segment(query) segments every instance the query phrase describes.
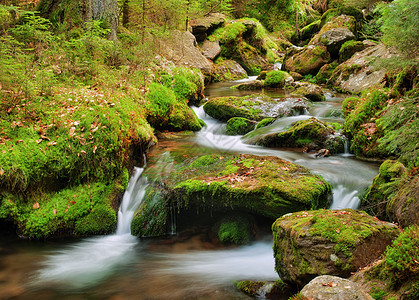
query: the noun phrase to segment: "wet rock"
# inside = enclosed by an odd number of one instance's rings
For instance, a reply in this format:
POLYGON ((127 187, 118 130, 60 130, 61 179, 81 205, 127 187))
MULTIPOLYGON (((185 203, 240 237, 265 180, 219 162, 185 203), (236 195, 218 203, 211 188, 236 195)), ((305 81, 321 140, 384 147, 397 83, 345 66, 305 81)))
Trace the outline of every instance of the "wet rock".
POLYGON ((232 87, 233 88, 240 90, 258 90, 263 88, 264 86, 263 82, 260 80, 252 80, 250 81, 244 82, 239 84, 232 87))
POLYGON ((320 69, 316 76, 316 78, 317 82, 322 83, 327 83, 333 72, 337 66, 338 64, 335 62, 331 62, 333 63, 323 65, 320 69))
POLYGON ((216 82, 223 81, 232 81, 246 78, 248 77, 247 73, 240 64, 233 60, 218 59, 214 65, 213 64, 212 80, 216 82))
POLYGON ((304 76, 296 72, 291 72, 289 73, 295 81, 298 81, 304 78, 304 76))
POLYGON ((348 277, 359 268, 367 265, 380 257, 391 242, 399 233, 398 227, 391 223, 381 221, 360 211, 346 209, 344 210, 328 210, 306 211, 286 215, 276 220, 272 227, 274 239, 275 268, 283 281, 299 285, 304 285, 317 276, 322 275, 333 275, 343 277, 348 277))
POLYGON ((162 45, 160 47, 162 51, 164 56, 169 60, 174 62, 178 66, 182 66, 195 68, 201 70, 206 76, 210 76, 212 69, 212 64, 201 52, 197 47, 197 44, 195 38, 192 33, 188 32, 173 31, 170 37, 161 41, 162 45))
POLYGON ((218 13, 212 13, 206 17, 199 19, 197 19, 191 20, 189 24, 191 28, 192 33, 196 38, 197 41, 200 42, 204 41, 207 37, 209 35, 216 29, 224 25, 224 24, 226 20, 226 16, 222 14, 218 13))
POLYGON ((238 97, 221 97, 210 99, 204 106, 204 111, 209 115, 214 118, 222 121, 226 121, 233 117, 242 117, 250 120, 259 121, 265 118, 271 117, 276 118, 284 116, 288 116, 304 112, 308 107, 308 103, 303 99, 295 97, 283 98, 273 98, 263 95, 250 95, 252 96, 238 97))
POLYGON ((330 156, 330 151, 326 149, 320 149, 320 150, 316 152, 314 156, 317 158, 321 158, 330 156))
POLYGON ((325 299, 332 300, 339 300, 343 299, 348 300, 373 300, 373 298, 368 294, 361 290, 361 287, 356 283, 350 280, 334 276, 326 275, 322 275, 324 276, 319 276, 310 281, 300 292, 304 296, 310 299, 317 300, 321 300, 325 299))
POLYGON ((249 296, 258 298, 263 299, 288 299, 292 294, 292 288, 280 280, 274 281, 254 281, 246 280, 242 281, 236 283, 236 287, 241 291, 249 296))
POLYGON ((170 224, 171 206, 176 208, 171 212, 176 214, 176 219, 179 227, 201 226, 214 224, 222 217, 233 212, 247 213, 260 218, 266 218, 270 221, 286 213, 312 208, 320 208, 328 205, 331 186, 323 180, 321 176, 311 174, 307 169, 276 157, 247 155, 199 155, 195 152, 168 153, 165 147, 162 152, 149 160, 149 168, 144 172, 151 183, 131 225, 133 234, 140 236, 159 235, 166 233, 170 224))
POLYGON ((286 71, 291 72, 296 72, 302 75, 307 75, 309 74, 316 75, 316 74, 322 66, 330 61, 330 55, 325 46, 309 46, 297 51, 294 55, 294 50, 287 53, 285 57, 283 66, 286 71))
POLYGON ((383 59, 395 57, 395 54, 393 53, 382 44, 379 44, 374 47, 370 47, 360 52, 355 53, 350 59, 339 65, 336 68, 332 74, 328 83, 338 88, 339 90, 355 94, 361 92, 362 90, 374 87, 381 87, 384 83, 385 76, 388 70, 383 67, 379 67, 370 63, 376 59, 383 59))
POLYGON ((318 85, 312 83, 306 82, 302 82, 296 81, 298 82, 294 82, 293 86, 296 90, 292 92, 294 93, 292 94, 304 96, 305 97, 312 101, 317 101, 317 102, 321 101, 325 101, 326 99, 323 89, 318 85))
POLYGON ((255 129, 257 122, 240 117, 233 117, 227 121, 226 128, 226 134, 229 135, 243 135, 255 129))
POLYGON ((221 48, 218 41, 212 42, 207 40, 202 44, 201 48, 203 55, 207 58, 213 60, 221 53, 221 48))
POLYGON ((268 134, 263 136, 259 136, 256 140, 252 141, 251 143, 268 147, 282 147, 305 148, 308 150, 318 150, 326 147, 326 142, 330 135, 334 134, 334 129, 325 123, 315 118, 309 118, 309 119, 296 122, 291 128, 286 131, 268 134))

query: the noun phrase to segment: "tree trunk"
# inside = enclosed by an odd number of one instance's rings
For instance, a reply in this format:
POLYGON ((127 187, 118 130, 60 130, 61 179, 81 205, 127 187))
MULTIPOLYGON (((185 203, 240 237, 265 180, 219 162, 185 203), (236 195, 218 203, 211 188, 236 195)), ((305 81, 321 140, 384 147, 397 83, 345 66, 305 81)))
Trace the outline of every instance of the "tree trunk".
POLYGON ((88 0, 88 4, 87 17, 88 20, 98 20, 103 19, 107 24, 111 30, 109 37, 110 40, 115 41, 117 40, 118 15, 117 0, 88 0))

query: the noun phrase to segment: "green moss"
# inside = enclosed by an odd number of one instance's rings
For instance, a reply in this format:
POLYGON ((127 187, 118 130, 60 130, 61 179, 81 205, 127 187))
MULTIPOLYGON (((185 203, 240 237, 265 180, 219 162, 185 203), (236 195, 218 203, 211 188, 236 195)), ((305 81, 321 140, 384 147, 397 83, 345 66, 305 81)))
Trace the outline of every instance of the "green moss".
POLYGON ((274 71, 269 71, 266 75, 266 77, 264 81, 264 85, 270 87, 275 87, 280 88, 285 86, 285 80, 290 76, 287 72, 276 70, 272 70, 274 71))
POLYGON ((264 281, 251 281, 245 280, 247 281, 241 281, 236 283, 236 287, 241 291, 248 295, 253 296, 257 296, 260 289, 266 282, 264 281))
POLYGON ((223 219, 220 224, 217 231, 217 235, 220 242, 224 244, 234 244, 239 245, 246 244, 250 239, 250 235, 251 225, 248 218, 243 215, 233 215, 223 219))
POLYGON ((236 117, 232 118, 227 121, 226 130, 226 134, 231 135, 243 135, 251 131, 255 128, 255 122, 244 118, 239 117, 236 117))
POLYGON ((256 129, 259 128, 261 128, 269 125, 273 123, 276 119, 274 118, 265 118, 263 119, 259 122, 258 123, 256 127, 256 129))
POLYGON ((88 185, 82 185, 67 189, 62 190, 58 193, 51 193, 38 195, 25 199, 19 197, 8 195, 4 195, 1 207, 4 215, 16 222, 22 234, 32 239, 42 239, 65 236, 81 236, 111 233, 116 227, 116 215, 115 211, 112 207, 117 195, 122 195, 123 190, 119 180, 111 185, 107 185, 102 183, 92 183, 88 185))
POLYGON ((352 55, 356 53, 365 49, 365 45, 362 42, 358 41, 350 40, 352 41, 346 41, 341 47, 339 51, 339 61, 342 62, 347 60, 352 57, 352 55))
POLYGON ((236 117, 242 117, 251 120, 259 121, 264 118, 258 114, 261 110, 252 107, 258 105, 258 103, 249 99, 248 97, 220 97, 218 98, 214 98, 205 103, 204 108, 205 112, 212 117, 223 121, 227 121, 231 118, 236 117))

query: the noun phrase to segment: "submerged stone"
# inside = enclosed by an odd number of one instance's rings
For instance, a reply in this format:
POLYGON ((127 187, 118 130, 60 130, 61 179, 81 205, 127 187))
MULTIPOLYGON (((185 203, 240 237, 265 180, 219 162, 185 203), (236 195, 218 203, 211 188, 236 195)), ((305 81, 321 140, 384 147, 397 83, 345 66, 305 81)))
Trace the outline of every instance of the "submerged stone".
POLYGON ((394 224, 381 221, 363 212, 350 209, 343 210, 328 210, 306 211, 286 215, 276 220, 272 227, 274 239, 275 268, 283 281, 303 286, 316 276, 323 275, 332 275, 344 277, 348 277, 359 268, 367 265, 380 257, 391 242, 399 233, 398 227, 394 224))

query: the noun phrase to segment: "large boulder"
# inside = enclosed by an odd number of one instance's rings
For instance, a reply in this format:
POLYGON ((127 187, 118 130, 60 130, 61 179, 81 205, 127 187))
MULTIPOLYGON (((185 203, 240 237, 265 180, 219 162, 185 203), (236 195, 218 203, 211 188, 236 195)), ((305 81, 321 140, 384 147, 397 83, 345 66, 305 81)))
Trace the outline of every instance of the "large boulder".
POLYGON ((204 225, 211 226, 233 212, 238 213, 244 213, 268 219, 272 221, 285 213, 298 211, 306 209, 314 209, 328 206, 331 187, 321 176, 311 174, 307 169, 276 157, 247 155, 242 154, 234 155, 197 155, 195 151, 178 153, 173 152, 169 154, 165 146, 161 151, 150 158, 148 169, 144 173, 152 183, 149 187, 138 211, 135 216, 131 226, 133 234, 140 236, 166 234, 170 223, 170 212, 177 214, 176 218, 178 227, 191 227, 191 222, 195 222, 194 226, 204 225))
POLYGON ((273 98, 263 95, 250 95, 252 96, 238 97, 219 97, 209 100, 204 106, 204 111, 209 115, 214 118, 222 121, 226 121, 233 117, 241 117, 256 121, 260 121, 265 118, 272 117, 276 118, 284 116, 290 116, 302 112, 308 108, 308 103, 304 99, 298 98, 273 98))
POLYGON ((207 37, 209 35, 216 29, 224 25, 224 24, 226 20, 226 16, 222 14, 218 13, 213 13, 201 19, 194 19, 189 22, 192 34, 195 36, 197 41, 200 42, 204 41, 207 37))
POLYGON ((419 223, 419 178, 413 169, 409 173, 406 168, 401 162, 390 160, 386 160, 381 164, 378 175, 374 178, 373 183, 370 187, 364 199, 362 200, 360 208, 382 219, 391 220, 396 222, 402 226, 405 227, 419 223))
POLYGON ((308 150, 313 150, 328 149, 331 153, 335 153, 341 149, 343 149, 343 145, 345 141, 344 137, 336 133, 333 127, 330 125, 313 117, 308 119, 296 122, 291 128, 286 131, 267 134, 258 137, 254 140, 249 142, 251 143, 268 147, 282 147, 305 148, 308 150), (335 143, 341 144, 341 147, 337 147, 335 143))
POLYGON ((337 58, 341 47, 346 41, 353 40, 356 38, 355 35, 356 21, 354 17, 345 15, 341 15, 334 18, 322 27, 320 31, 313 37, 309 43, 309 45, 322 45, 326 46, 329 53, 331 54, 332 58, 337 58))
POLYGON ((257 122, 240 117, 233 117, 227 121, 226 128, 226 134, 229 135, 243 135, 255 129, 257 122))
POLYGON ((188 32, 173 31, 169 37, 161 41, 161 44, 160 48, 164 56, 169 60, 174 62, 178 66, 190 67, 195 68, 201 70, 204 75, 208 77, 211 73, 212 69, 212 64, 201 52, 198 48, 196 40, 192 33, 188 32))
POLYGON ((301 294, 309 299, 318 300, 328 299, 329 300, 339 300, 343 299, 348 300, 374 300, 371 296, 362 290, 360 286, 356 283, 350 280, 334 276, 327 275, 323 275, 315 278, 308 283, 300 292, 301 294))
POLYGON ((207 40, 201 45, 201 49, 204 56, 209 59, 213 60, 221 53, 221 49, 220 45, 218 41, 212 42, 207 40))
POLYGON ((370 47, 360 52, 356 53, 348 60, 336 67, 329 80, 328 83, 338 88, 339 90, 351 93, 360 93, 362 90, 374 87, 379 87, 383 86, 385 77, 388 70, 383 67, 380 67, 371 63, 373 61, 377 59, 386 59, 396 56, 391 51, 382 44, 379 44, 374 47, 370 47))
POLYGON ((399 233, 398 227, 394 224, 381 221, 360 211, 346 209, 344 210, 328 210, 306 211, 286 215, 276 220, 272 227, 274 239, 275 268, 283 281, 299 285, 306 284, 315 277, 321 275, 333 275, 343 277, 348 277, 359 268, 367 265, 380 257, 391 242, 399 233))
POLYGON ((246 71, 240 64, 233 60, 222 59, 218 59, 213 66, 212 80, 216 82, 223 81, 232 81, 247 78, 248 76, 246 71))
POLYGON ((295 48, 291 48, 285 55, 283 67, 286 71, 298 73, 302 75, 307 75, 309 74, 316 75, 319 70, 322 66, 330 61, 330 55, 325 46, 309 46, 301 49, 295 48))

